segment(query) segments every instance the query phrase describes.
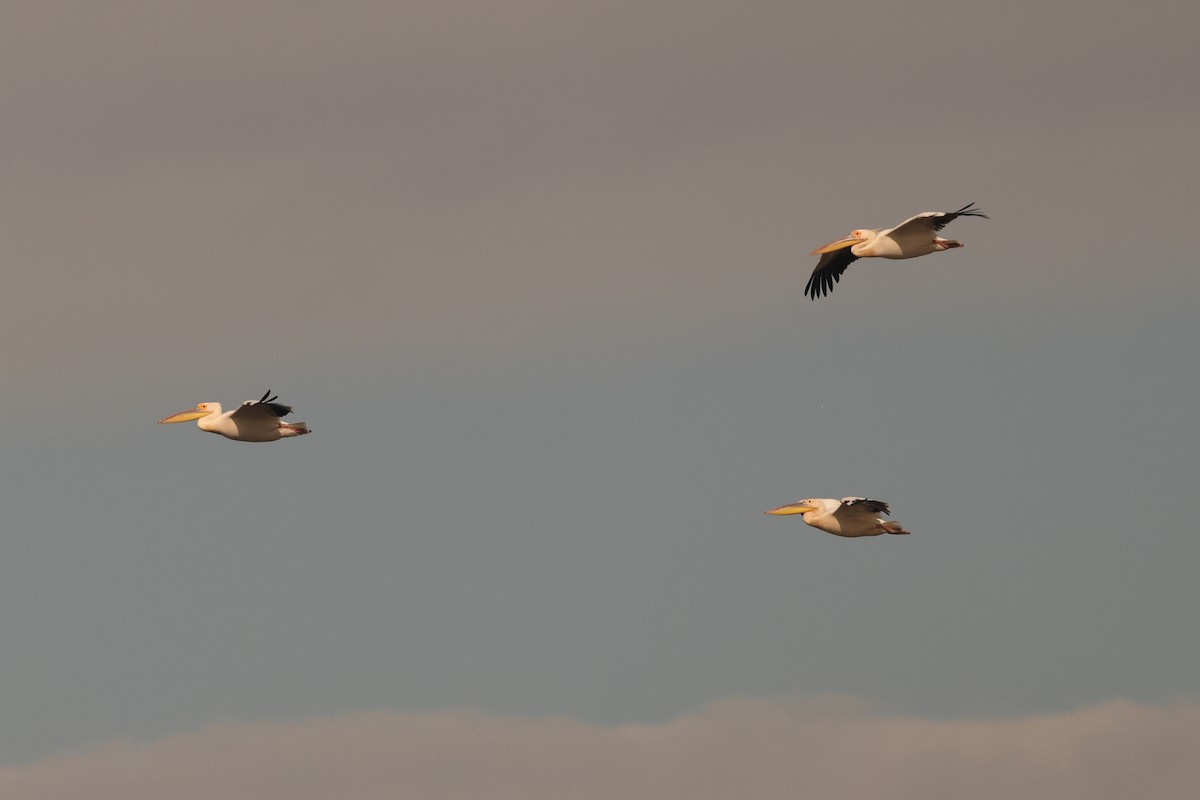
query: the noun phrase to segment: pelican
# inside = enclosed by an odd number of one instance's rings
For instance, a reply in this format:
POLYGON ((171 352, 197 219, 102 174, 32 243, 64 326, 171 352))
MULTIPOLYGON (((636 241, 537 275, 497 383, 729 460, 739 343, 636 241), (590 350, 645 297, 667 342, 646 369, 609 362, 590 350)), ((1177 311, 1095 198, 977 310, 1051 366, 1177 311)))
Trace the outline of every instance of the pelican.
POLYGON ((269 442, 310 433, 308 426, 304 422, 286 423, 281 418, 294 410, 289 406, 273 402, 277 399, 269 390, 257 401, 246 401, 234 410, 223 412, 221 404, 214 402, 202 402, 193 409, 181 412, 160 420, 160 424, 178 423, 196 420, 199 429, 221 435, 236 441, 255 442, 269 442))
POLYGON ((898 521, 883 519, 880 515, 890 514, 888 504, 881 501, 857 497, 846 497, 839 500, 829 498, 807 499, 764 512, 773 515, 788 515, 801 514, 804 523, 835 535, 849 538, 881 535, 885 533, 892 534, 909 534, 898 521))
POLYGON ((828 294, 850 264, 859 258, 874 257, 893 259, 907 259, 965 246, 960 242, 941 238, 935 234, 958 217, 988 217, 971 203, 955 212, 924 212, 908 219, 892 229, 855 229, 846 236, 816 249, 810 255, 822 255, 803 292, 812 299, 828 294))

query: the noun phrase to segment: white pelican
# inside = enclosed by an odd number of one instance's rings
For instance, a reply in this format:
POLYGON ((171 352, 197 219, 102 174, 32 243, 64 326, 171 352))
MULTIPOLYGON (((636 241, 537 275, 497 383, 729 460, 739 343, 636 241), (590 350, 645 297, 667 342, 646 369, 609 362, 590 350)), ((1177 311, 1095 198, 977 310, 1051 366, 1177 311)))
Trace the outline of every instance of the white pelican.
POLYGON ((773 515, 785 515, 802 514, 803 521, 808 525, 838 536, 847 537, 874 536, 884 534, 909 534, 898 521, 884 519, 879 515, 890 514, 888 504, 880 501, 856 497, 847 497, 840 500, 827 498, 807 499, 764 512, 773 515))
POLYGON ((906 259, 964 246, 961 242, 940 238, 935 233, 960 216, 989 218, 971 203, 955 212, 924 212, 908 219, 892 229, 854 229, 847 236, 816 249, 810 255, 822 255, 803 292, 812 299, 828 294, 850 264, 859 258, 874 257, 893 259, 906 259))
POLYGON ((292 412, 292 407, 276 403, 269 390, 257 401, 246 401, 233 411, 223 412, 220 404, 215 402, 200 403, 193 409, 175 414, 159 421, 160 424, 185 422, 195 420, 201 430, 218 434, 237 441, 254 442, 269 442, 284 438, 307 434, 311 432, 304 422, 287 423, 280 418, 292 412))

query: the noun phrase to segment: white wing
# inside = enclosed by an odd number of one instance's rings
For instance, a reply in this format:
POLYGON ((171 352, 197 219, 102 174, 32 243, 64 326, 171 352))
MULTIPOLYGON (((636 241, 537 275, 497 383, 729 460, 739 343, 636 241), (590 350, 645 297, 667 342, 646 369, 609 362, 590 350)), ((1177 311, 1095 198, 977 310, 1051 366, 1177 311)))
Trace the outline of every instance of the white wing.
POLYGON ((924 212, 906 220, 891 230, 888 235, 899 241, 914 235, 935 233, 941 230, 951 222, 961 216, 989 218, 971 203, 955 212, 924 212))

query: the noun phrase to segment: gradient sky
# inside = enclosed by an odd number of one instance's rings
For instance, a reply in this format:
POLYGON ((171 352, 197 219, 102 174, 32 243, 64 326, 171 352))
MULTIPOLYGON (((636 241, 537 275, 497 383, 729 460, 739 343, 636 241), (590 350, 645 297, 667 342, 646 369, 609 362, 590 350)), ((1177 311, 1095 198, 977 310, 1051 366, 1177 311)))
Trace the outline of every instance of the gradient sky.
POLYGON ((1194 246, 1200 164, 1195 4, 860 2, 506 2, 7 3, 0 12, 4 144, 0 165, 5 291, 0 295, 3 531, 0 541, 0 764, 15 766, 128 739, 151 742, 208 726, 471 711, 496 719, 564 718, 586 726, 664 725, 732 698, 849 697, 927 723, 1056 714, 1126 702, 1172 714, 1193 708, 1200 689, 1200 532, 1195 519, 1200 278, 1194 246), (992 220, 959 219, 946 232, 967 247, 913 262, 856 263, 828 299, 802 297, 816 247, 847 232, 974 201, 992 220), (201 401, 242 402, 271 388, 315 431, 305 439, 250 446, 156 420, 201 401), (845 541, 761 511, 804 496, 886 499, 913 536, 845 541))

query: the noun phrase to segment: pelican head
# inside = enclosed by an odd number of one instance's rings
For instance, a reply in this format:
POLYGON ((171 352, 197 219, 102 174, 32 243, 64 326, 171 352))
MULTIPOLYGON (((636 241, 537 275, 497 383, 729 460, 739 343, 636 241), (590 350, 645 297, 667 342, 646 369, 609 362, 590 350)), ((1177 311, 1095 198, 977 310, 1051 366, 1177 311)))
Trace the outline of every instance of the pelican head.
POLYGON ((165 424, 186 422, 200 419, 214 413, 219 414, 221 410, 219 403, 200 403, 195 408, 172 415, 159 421, 159 424, 165 424))
POLYGON ((842 238, 829 243, 811 252, 810 255, 820 255, 856 245, 861 243, 868 242, 875 238, 876 233, 872 230, 859 229, 855 229, 846 236, 842 238))
POLYGON ((770 510, 763 512, 772 515, 786 515, 803 514, 814 511, 820 510, 823 506, 818 501, 807 499, 798 502, 786 505, 770 510))

